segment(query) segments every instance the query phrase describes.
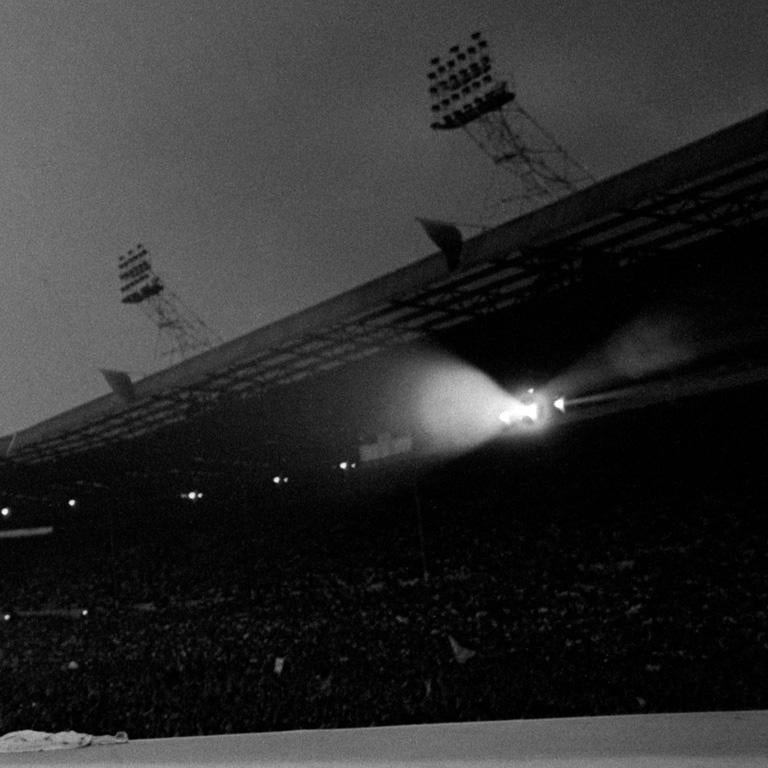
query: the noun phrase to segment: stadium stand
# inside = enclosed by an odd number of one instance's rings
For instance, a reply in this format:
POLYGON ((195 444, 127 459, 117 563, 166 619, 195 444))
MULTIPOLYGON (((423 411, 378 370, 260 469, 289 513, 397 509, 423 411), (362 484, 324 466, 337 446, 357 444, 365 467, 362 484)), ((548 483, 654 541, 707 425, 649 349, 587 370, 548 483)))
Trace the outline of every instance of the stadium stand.
MULTIPOLYGON (((574 757, 568 739, 581 728, 577 720, 470 726, 469 722, 697 712, 697 718, 593 720, 586 753, 606 760, 630 750, 628 731, 656 722, 655 739, 681 758, 699 736, 702 754, 751 758, 763 749, 760 714, 715 716, 706 712, 766 709, 768 588, 762 513, 768 498, 762 465, 765 386, 760 376, 738 374, 749 386, 735 398, 718 387, 694 387, 687 405, 657 397, 641 418, 618 410, 604 421, 576 423, 537 442, 494 444, 447 461, 400 462, 390 470, 364 467, 344 478, 328 473, 327 458, 358 447, 357 421, 340 411, 369 406, 345 396, 338 367, 365 393, 388 345, 454 329, 456 349, 498 359, 499 346, 473 344, 479 333, 509 339, 509 310, 532 302, 527 342, 563 362, 576 331, 558 349, 544 341, 556 324, 540 297, 556 293, 567 303, 587 286, 577 310, 613 293, 622 280, 591 265, 588 256, 603 253, 616 270, 657 288, 659 258, 675 253, 677 278, 717 264, 724 243, 755 256, 767 212, 766 113, 467 242, 460 268, 449 274, 439 255, 140 382, 130 404, 107 396, 5 439, 0 478, 16 501, 12 524, 52 526, 53 536, 0 539, 1 729, 74 730, 97 734, 125 731, 135 740, 302 729, 331 729, 464 722, 468 725, 440 731, 445 754, 430 740, 431 728, 390 731, 395 759, 407 760, 410 735, 437 759, 502 761, 498 745, 518 733, 528 745, 519 759, 540 758, 544 734, 557 734, 549 756, 574 757), (449 746, 471 732, 487 735, 485 756, 449 746), (205 485, 205 498, 191 505, 178 492, 205 485), (80 500, 76 512, 61 510, 70 493, 80 500), (292 481, 272 486, 273 470, 292 481), (738 744, 713 736, 722 727, 738 744)), ((146 764, 195 753, 212 762, 224 747, 233 758, 275 746, 272 755, 328 755, 324 736, 281 736, 198 742, 178 741, 128 744, 146 764)), ((355 756, 380 749, 378 729, 338 735, 335 749, 355 756)), ((606 319, 597 308, 581 325, 599 327, 606 319)), ((639 756, 654 765, 651 746, 639 756)))
MULTIPOLYGON (((429 581, 421 580, 410 485, 321 509, 301 508, 288 532, 266 514, 247 540, 228 509, 196 509, 198 524, 187 528, 188 511, 155 509, 155 521, 125 517, 113 559, 106 555, 103 537, 80 530, 53 539, 3 542, 12 577, 0 585, 0 603, 10 619, 2 623, 5 688, 1 718, 5 728, 74 729, 95 733, 126 731, 134 738, 310 728, 364 727, 393 724, 753 708, 765 707, 767 571, 761 522, 766 496, 741 450, 694 494, 669 451, 649 452, 654 433, 615 460, 626 424, 621 420, 612 430, 600 427, 598 447, 584 434, 544 453, 489 451, 455 462, 452 483, 443 471, 420 479, 429 581), (562 457, 575 449, 601 472, 580 475, 562 471, 562 457), (502 476, 513 459, 514 477, 502 476)), ((695 410, 671 437, 688 435, 702 413, 695 410)), ((704 471, 708 444, 698 452, 696 472, 704 471)))

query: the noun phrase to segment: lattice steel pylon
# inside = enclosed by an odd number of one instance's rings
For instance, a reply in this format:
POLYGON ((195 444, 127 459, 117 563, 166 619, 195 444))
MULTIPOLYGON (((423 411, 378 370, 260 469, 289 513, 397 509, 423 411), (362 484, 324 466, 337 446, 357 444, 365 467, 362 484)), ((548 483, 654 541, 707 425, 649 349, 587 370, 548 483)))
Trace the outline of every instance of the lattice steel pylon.
POLYGON ((509 173, 513 180, 513 188, 504 194, 503 202, 514 205, 519 213, 552 201, 593 183, 595 179, 586 168, 577 161, 518 103, 510 80, 500 79, 495 75, 488 42, 480 32, 474 32, 467 46, 456 45, 450 48, 447 57, 433 57, 428 75, 433 120, 430 126, 435 130, 463 130, 480 149, 498 166, 509 173))
POLYGON ((172 363, 177 362, 205 349, 210 348, 222 342, 221 337, 216 333, 174 293, 167 288, 152 267, 147 249, 139 243, 135 248, 118 257, 118 264, 122 303, 138 305, 157 328, 156 356, 172 363))

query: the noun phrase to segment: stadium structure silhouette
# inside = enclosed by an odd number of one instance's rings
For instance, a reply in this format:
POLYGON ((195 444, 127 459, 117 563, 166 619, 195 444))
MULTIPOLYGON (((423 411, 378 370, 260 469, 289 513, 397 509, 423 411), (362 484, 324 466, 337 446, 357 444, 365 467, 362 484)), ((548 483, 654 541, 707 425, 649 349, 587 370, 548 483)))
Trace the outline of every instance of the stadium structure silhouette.
POLYGON ((514 764, 514 760, 672 756, 751 761, 764 754, 768 639, 762 511, 768 493, 762 469, 768 341, 765 247, 768 217, 768 113, 761 114, 464 241, 457 265, 438 253, 1 440, 3 578, 0 586, 3 686, 1 728, 127 733, 141 741, 107 748, 144 764, 194 752, 201 762, 342 759, 514 764), (516 440, 503 432, 461 447, 447 446, 424 429, 410 395, 433 360, 455 360, 510 390, 540 383, 567 402, 545 431, 516 440), (363 730, 240 736, 194 742, 163 738, 320 728, 363 730))

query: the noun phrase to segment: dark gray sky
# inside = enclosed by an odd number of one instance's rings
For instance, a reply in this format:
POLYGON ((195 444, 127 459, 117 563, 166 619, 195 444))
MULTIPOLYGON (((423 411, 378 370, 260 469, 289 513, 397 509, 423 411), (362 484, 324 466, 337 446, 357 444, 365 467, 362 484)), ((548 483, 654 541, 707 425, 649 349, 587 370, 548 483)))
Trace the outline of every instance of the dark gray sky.
POLYGON ((600 178, 768 108, 768 3, 764 0, 448 0, 444 1, 260 0, 252 1, 132 0, 0 0, 0 352, 0 433, 10 432, 107 392, 98 367, 153 371, 154 329, 138 310, 120 305, 116 257, 139 241, 149 245, 157 272, 215 328, 229 339, 428 254, 432 249, 413 219, 416 215, 478 222, 497 172, 461 134, 434 134, 430 129, 425 73, 430 59, 478 28, 486 32, 501 68, 514 73, 521 103, 600 178))

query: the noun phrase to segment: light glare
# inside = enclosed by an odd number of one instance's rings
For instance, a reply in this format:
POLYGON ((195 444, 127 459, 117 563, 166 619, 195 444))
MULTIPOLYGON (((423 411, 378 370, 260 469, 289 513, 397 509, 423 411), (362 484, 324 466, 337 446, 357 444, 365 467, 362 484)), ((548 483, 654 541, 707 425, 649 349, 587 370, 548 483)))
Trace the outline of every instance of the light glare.
POLYGON ((499 430, 499 414, 510 406, 510 396, 489 375, 459 360, 439 357, 427 360, 414 371, 416 381, 412 397, 416 424, 431 449, 444 453, 454 453, 472 449, 495 437, 499 430))
POLYGON ((527 422, 537 422, 541 415, 539 404, 536 401, 527 403, 515 399, 510 406, 499 414, 499 418, 506 426, 511 426, 515 424, 527 422))

